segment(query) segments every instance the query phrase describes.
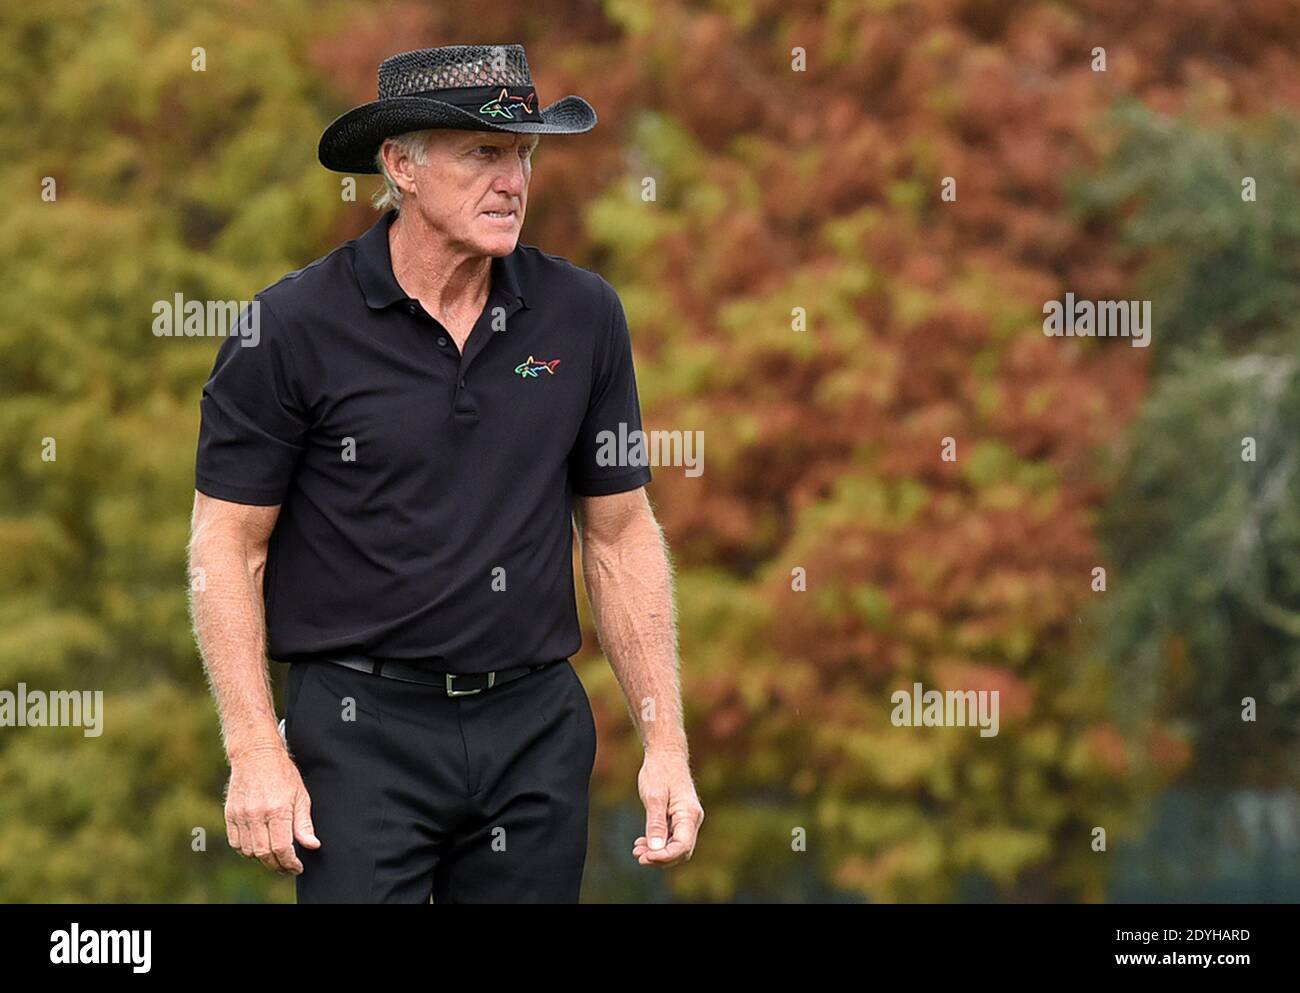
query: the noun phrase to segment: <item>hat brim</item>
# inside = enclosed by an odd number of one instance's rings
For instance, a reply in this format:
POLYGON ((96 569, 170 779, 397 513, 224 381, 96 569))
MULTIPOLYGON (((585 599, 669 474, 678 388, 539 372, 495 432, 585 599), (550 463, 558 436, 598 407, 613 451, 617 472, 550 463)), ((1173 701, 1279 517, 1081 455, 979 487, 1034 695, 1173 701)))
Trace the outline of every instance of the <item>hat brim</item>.
POLYGON ((577 95, 567 95, 538 112, 542 121, 523 121, 500 124, 486 121, 457 106, 428 97, 408 96, 386 98, 353 108, 335 119, 322 133, 317 156, 325 168, 344 173, 371 174, 379 172, 373 159, 384 139, 408 132, 435 128, 545 134, 575 134, 590 131, 597 122, 596 112, 587 101, 577 95))

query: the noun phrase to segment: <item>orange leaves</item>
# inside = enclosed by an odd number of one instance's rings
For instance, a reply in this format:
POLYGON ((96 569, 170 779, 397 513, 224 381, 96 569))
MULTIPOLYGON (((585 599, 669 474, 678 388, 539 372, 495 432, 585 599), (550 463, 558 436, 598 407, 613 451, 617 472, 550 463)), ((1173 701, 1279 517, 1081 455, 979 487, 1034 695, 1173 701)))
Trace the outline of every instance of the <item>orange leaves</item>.
POLYGON ((1128 744, 1115 726, 1107 722, 1094 726, 1085 733, 1084 740, 1093 758, 1104 773, 1121 779, 1129 770, 1130 760, 1128 744))
POLYGON ((932 666, 933 687, 940 690, 997 692, 999 696, 1000 719, 1005 727, 1030 716, 1033 702, 1033 689, 1025 679, 1003 667, 975 664, 961 658, 937 659, 932 666))

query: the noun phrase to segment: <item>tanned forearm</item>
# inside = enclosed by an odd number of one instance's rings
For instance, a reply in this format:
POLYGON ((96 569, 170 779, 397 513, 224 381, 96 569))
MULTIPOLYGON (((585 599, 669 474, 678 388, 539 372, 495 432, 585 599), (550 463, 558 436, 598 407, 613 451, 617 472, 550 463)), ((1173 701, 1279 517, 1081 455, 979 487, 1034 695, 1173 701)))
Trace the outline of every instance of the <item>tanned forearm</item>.
POLYGON ((258 752, 285 748, 279 734, 265 657, 266 634, 261 581, 266 558, 265 540, 261 532, 265 517, 264 508, 249 508, 249 513, 263 515, 252 524, 228 513, 213 513, 208 503, 208 510, 196 505, 190 549, 191 581, 191 611, 197 640, 210 685, 217 702, 225 750, 230 761, 258 752))
POLYGON ((670 559, 662 531, 647 502, 612 524, 584 528, 581 550, 585 585, 592 605, 599 641, 621 685, 644 748, 648 751, 676 751, 689 759, 681 702, 675 607, 670 559))

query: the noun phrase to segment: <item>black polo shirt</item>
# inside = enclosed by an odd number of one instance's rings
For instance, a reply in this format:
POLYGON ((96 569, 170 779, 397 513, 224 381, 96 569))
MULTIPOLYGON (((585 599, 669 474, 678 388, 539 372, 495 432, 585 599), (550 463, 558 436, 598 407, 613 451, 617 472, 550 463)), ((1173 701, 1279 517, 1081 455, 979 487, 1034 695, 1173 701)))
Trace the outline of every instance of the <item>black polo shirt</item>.
POLYGON ((270 542, 264 587, 269 656, 285 663, 350 651, 426 663, 430 669, 471 673, 567 658, 581 649, 572 558, 572 496, 621 493, 648 484, 652 473, 634 457, 603 466, 596 455, 605 430, 625 439, 641 427, 628 326, 620 299, 602 276, 526 244, 491 262, 491 294, 461 353, 447 331, 398 285, 392 271, 388 242, 390 212, 363 235, 258 293, 258 335, 224 340, 202 396, 195 488, 220 500, 282 507, 270 542))

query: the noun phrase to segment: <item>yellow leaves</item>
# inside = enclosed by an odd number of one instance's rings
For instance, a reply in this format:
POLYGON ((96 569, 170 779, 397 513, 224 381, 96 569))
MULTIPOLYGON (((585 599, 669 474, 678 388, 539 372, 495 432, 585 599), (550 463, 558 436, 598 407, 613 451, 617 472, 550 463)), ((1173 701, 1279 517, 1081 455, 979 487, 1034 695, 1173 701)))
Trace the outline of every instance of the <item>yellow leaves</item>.
MULTIPOLYGON (((680 226, 665 214, 651 209, 641 201, 640 177, 634 177, 593 200, 584 211, 585 230, 595 244, 619 245, 619 251, 636 260, 648 259, 652 254, 650 249, 670 231, 680 226)), ((641 275, 651 276, 653 271, 641 275)))
POLYGON ((807 527, 816 532, 842 527, 861 533, 901 530, 913 522, 928 502, 930 493, 922 483, 911 478, 887 479, 861 474, 845 474, 837 480, 832 497, 829 502, 808 509, 807 527))
POLYGON ((948 729, 930 729, 933 733, 895 727, 889 723, 889 700, 883 692, 878 694, 878 714, 864 714, 863 722, 876 726, 872 729, 827 728, 819 732, 819 743, 843 760, 834 777, 836 787, 853 795, 862 790, 903 790, 923 788, 935 769, 943 765, 955 745, 954 739, 945 736, 948 729))
POLYGON ((613 23, 621 27, 626 34, 632 37, 639 37, 648 33, 655 22, 656 8, 639 0, 603 0, 602 4, 607 18, 613 23))
POLYGON ((801 595, 810 596, 813 609, 819 618, 829 621, 833 621, 842 615, 842 598, 838 586, 831 584, 819 584, 807 593, 801 595))
POLYGON ((1065 760, 1065 768, 1073 777, 1110 780, 1126 775, 1130 770, 1129 746, 1115 725, 1109 722, 1100 722, 1090 727, 1072 741, 1065 760))
POLYGON ((819 409, 833 415, 867 392, 869 388, 874 388, 878 398, 885 399, 889 394, 888 384, 882 383, 882 377, 878 375, 870 375, 870 379, 864 382, 864 374, 859 368, 847 367, 828 372, 815 386, 810 401, 819 409))
POLYGON ((873 858, 850 854, 835 868, 834 877, 836 885, 861 892, 877 902, 893 902, 909 898, 936 899, 944 887, 939 881, 943 860, 943 844, 933 828, 920 822, 912 832, 896 840, 873 858))
POLYGON ((902 629, 906 636, 912 640, 928 643, 937 641, 945 626, 943 621, 935 612, 921 609, 909 611, 903 618, 902 629))
POLYGON ((976 387, 975 396, 975 406, 981 418, 987 421, 996 413, 1001 405, 1003 390, 994 382, 983 382, 976 387))
POLYGON ((967 455, 959 460, 959 468, 964 479, 977 489, 976 499, 978 508, 991 511, 1009 511, 1023 506, 1033 498, 1055 487, 1058 479, 1057 472, 1050 463, 1021 460, 1007 443, 994 439, 983 439, 971 446, 967 455))
POLYGON ((954 860, 962 867, 981 871, 1003 886, 1011 885, 1022 871, 1047 857, 1051 851, 1051 839, 1045 832, 1013 828, 1007 825, 983 828, 965 828, 952 842, 954 860))
POLYGON ((75 611, 51 609, 46 595, 6 593, 6 612, 0 622, 0 688, 13 689, 19 681, 39 682, 67 679, 69 660, 76 655, 108 652, 111 640, 97 617, 75 611))
POLYGON ((0 518, 0 548, 5 549, 0 559, 0 590, 14 590, 24 587, 39 586, 53 582, 59 573, 75 560, 77 549, 71 535, 50 514, 37 514, 26 518, 8 517, 0 518))
POLYGON ((48 728, 15 737, 6 754, 5 777, 0 792, 0 855, 9 899, 155 900, 180 898, 175 877, 214 867, 210 859, 236 864, 225 843, 220 794, 223 767, 212 714, 203 691, 153 685, 124 694, 105 694, 103 702, 104 735, 89 748, 80 728, 48 728), (189 831, 198 824, 207 827, 207 856, 198 856, 185 868, 173 858, 159 858, 160 838, 188 853, 189 831), (33 822, 33 808, 41 813, 31 833, 18 826, 33 822), (34 859, 35 871, 26 872, 26 858, 34 859))
POLYGON ((925 827, 925 818, 915 805, 907 802, 886 800, 852 801, 829 796, 817 806, 816 824, 821 831, 832 832, 854 850, 871 849, 912 835, 925 827))
POLYGON ((900 282, 890 283, 894 322, 898 331, 903 332, 916 327, 929 319, 938 304, 935 296, 929 291, 900 282))
POLYGON ((961 308, 973 314, 978 314, 987 324, 991 341, 1002 345, 1009 339, 1030 333, 1040 333, 1041 315, 1027 301, 1036 299, 1043 291, 1037 282, 1011 268, 993 271, 974 264, 962 272, 955 285, 954 298, 961 308))
POLYGON ((866 234, 875 229, 884 222, 884 215, 878 207, 866 206, 843 216, 829 218, 821 225, 820 234, 823 240, 839 254, 844 261, 865 265, 863 246, 866 234))
POLYGON ((891 616, 890 600, 887 592, 879 587, 871 584, 860 584, 852 590, 852 602, 859 616, 870 626, 880 627, 888 624, 891 616))
POLYGON ((1022 407, 1024 413, 1031 417, 1036 417, 1044 413, 1049 407, 1053 401, 1056 391, 1054 387, 1045 385, 1031 390, 1025 396, 1022 407))
POLYGON ((745 585, 735 577, 720 569, 702 567, 686 571, 677 578, 679 609, 683 618, 690 621, 692 630, 696 631, 704 643, 711 644, 739 626, 748 627, 759 625, 771 619, 769 608, 759 599, 741 595, 745 585))
POLYGON ((886 190, 886 197, 891 206, 912 215, 919 215, 922 209, 929 203, 930 193, 917 182, 909 180, 900 180, 889 184, 886 190))
POLYGON ((1064 734, 1058 724, 1046 723, 1024 730, 1018 740, 1019 746, 1026 758, 1041 766, 1046 766, 1055 761, 1064 734))
POLYGON ((963 477, 977 487, 991 487, 1007 479, 1013 471, 1017 461, 1014 453, 1007 444, 998 440, 981 440, 971 447, 968 454, 959 462, 963 477))

